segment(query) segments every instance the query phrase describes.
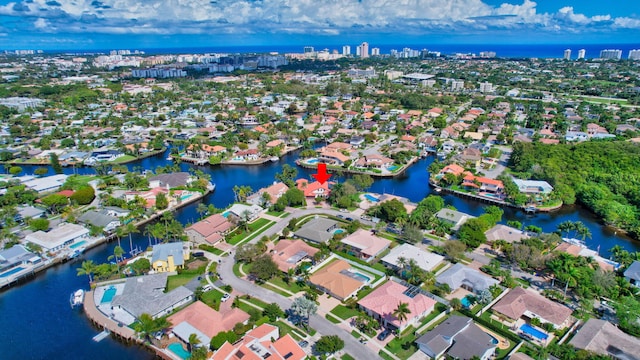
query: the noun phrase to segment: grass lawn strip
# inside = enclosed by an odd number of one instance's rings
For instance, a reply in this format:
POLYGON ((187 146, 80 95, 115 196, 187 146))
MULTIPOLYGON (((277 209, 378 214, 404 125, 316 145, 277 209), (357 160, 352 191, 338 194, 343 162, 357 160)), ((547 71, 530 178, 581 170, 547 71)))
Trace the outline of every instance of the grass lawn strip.
POLYGON ((348 319, 352 317, 360 315, 361 313, 355 309, 352 309, 342 305, 338 305, 333 309, 332 308, 331 313, 344 320, 348 319))

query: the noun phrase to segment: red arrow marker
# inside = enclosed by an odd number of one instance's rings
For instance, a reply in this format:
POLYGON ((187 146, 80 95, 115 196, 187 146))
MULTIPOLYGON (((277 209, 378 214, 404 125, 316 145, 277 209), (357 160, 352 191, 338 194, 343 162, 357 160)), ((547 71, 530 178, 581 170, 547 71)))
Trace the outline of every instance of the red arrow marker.
POLYGON ((316 174, 312 174, 312 175, 320 184, 324 184, 331 176, 331 174, 328 174, 326 168, 326 164, 322 163, 319 163, 317 169, 318 173, 316 174))

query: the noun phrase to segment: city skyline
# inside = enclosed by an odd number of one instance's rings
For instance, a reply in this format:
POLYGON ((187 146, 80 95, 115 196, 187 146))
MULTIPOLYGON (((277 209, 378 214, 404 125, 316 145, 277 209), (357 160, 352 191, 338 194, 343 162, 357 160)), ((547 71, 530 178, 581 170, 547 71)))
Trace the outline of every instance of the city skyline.
POLYGON ((0 48, 79 49, 180 47, 189 46, 255 46, 275 44, 300 45, 312 43, 339 44, 368 42, 377 44, 429 42, 434 44, 485 43, 508 44, 533 43, 631 43, 640 37, 640 4, 633 1, 620 1, 605 5, 595 1, 564 0, 556 2, 536 2, 529 0, 460 0, 453 3, 442 0, 416 0, 389 7, 379 0, 357 0, 317 2, 302 0, 291 5, 283 0, 243 1, 224 0, 214 1, 195 0, 187 4, 158 1, 110 0, 99 1, 79 0, 71 3, 45 0, 0 1, 0 48))

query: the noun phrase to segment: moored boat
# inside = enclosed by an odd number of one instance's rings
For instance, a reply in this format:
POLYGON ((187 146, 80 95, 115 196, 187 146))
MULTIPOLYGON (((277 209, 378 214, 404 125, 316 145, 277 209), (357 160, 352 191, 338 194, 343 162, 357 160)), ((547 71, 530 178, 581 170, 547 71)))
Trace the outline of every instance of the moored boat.
POLYGON ((70 295, 70 304, 72 308, 74 308, 82 305, 84 300, 85 293, 83 289, 79 289, 70 295))

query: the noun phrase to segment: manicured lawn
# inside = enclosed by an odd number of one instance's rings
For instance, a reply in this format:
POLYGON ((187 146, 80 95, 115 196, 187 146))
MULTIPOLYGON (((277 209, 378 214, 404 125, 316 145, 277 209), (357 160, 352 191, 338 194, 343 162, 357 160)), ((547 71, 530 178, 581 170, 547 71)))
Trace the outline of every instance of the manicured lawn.
POLYGON ((243 241, 249 241, 254 238, 258 236, 261 232, 267 229, 275 223, 275 222, 264 219, 261 218, 252 223, 248 225, 249 231, 237 230, 233 232, 237 234, 226 240, 230 245, 235 245, 243 241), (260 232, 256 232, 256 230, 266 225, 268 225, 260 232))
POLYGON ((359 339, 362 337, 356 330, 353 330, 352 329, 351 334, 354 338, 359 339))
POLYGON ((402 359, 406 359, 410 357, 413 353, 415 353, 418 349, 414 342, 416 338, 412 327, 410 327, 409 331, 404 330, 407 335, 399 338, 397 337, 390 341, 386 346, 387 349, 398 357, 402 359))
POLYGON ((304 286, 300 286, 296 281, 290 281, 289 284, 285 283, 283 279, 280 277, 276 277, 269 280, 270 283, 288 290, 294 293, 297 293, 304 290, 305 288, 304 286))
POLYGON ((295 333, 293 332, 294 328, 286 323, 285 323, 281 321, 276 321, 274 325, 275 325, 279 328, 279 332, 281 337, 287 334, 289 334, 295 339, 298 341, 302 340, 296 333, 298 333, 305 336, 305 332, 299 329, 295 329, 295 333))
POLYGON ((221 292, 215 289, 202 293, 201 297, 201 301, 217 310, 219 310, 220 303, 221 299, 224 294, 221 292))
POLYGON ((344 354, 341 358, 341 360, 356 360, 353 357, 348 354, 344 354))
POLYGON ((249 297, 245 296, 243 299, 255 305, 264 309, 267 305, 268 304, 258 299, 253 297, 249 297))
POLYGON ((240 277, 244 276, 240 270, 240 268, 245 264, 239 263, 235 263, 233 266, 233 272, 236 276, 242 278, 240 277))
POLYGON ((342 305, 338 305, 330 311, 332 312, 331 313, 335 315, 344 320, 345 320, 352 317, 360 315, 361 313, 355 309, 352 309, 342 305))
POLYGON ((223 251, 213 246, 205 244, 201 244, 197 247, 200 249, 217 255, 222 255, 223 253, 223 251))
POLYGON ((387 353, 382 350, 380 350, 378 354, 382 359, 387 360, 394 360, 394 358, 390 357, 387 353))
POLYGON ((267 211, 266 214, 269 215, 273 216, 278 217, 285 213, 284 211, 267 211))
POLYGON ((264 284, 259 284, 263 287, 267 289, 277 293, 287 298, 292 295, 287 293, 281 290, 266 283, 262 283, 264 284))
POLYGON ((329 315, 331 314, 326 314, 325 317, 327 320, 335 324, 337 324, 341 322, 340 320, 335 318, 336 317, 329 315))
POLYGON ((67 179, 66 178, 65 185, 69 185, 72 189, 76 190, 80 188, 88 185, 88 183, 96 178, 95 176, 87 175, 71 175, 67 179))
POLYGON ((198 275, 197 273, 185 272, 185 273, 169 276, 167 280, 167 287, 166 291, 168 292, 178 287, 186 284, 198 275))
POLYGON ((122 156, 113 161, 107 163, 112 164, 119 164, 136 160, 136 157, 135 157, 131 155, 126 155, 122 156))

